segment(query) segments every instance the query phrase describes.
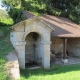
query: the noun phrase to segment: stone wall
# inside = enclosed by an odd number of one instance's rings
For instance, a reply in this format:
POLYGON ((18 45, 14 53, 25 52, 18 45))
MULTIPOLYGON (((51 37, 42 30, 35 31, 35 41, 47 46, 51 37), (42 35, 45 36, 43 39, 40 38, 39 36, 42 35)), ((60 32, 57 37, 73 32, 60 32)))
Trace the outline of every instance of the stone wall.
POLYGON ((70 38, 69 40, 68 38, 67 47, 67 51, 74 56, 79 56, 80 58, 80 38, 70 38))
MULTIPOLYGON (((79 56, 80 58, 80 38, 68 38, 67 41, 67 51, 70 56, 79 56)), ((51 50, 52 50, 56 53, 63 53, 63 39, 57 38, 52 37, 51 40, 52 41, 51 46, 51 50)))
POLYGON ((55 51, 55 53, 63 53, 63 39, 57 38, 52 37, 51 40, 52 44, 51 42, 51 50, 55 51))

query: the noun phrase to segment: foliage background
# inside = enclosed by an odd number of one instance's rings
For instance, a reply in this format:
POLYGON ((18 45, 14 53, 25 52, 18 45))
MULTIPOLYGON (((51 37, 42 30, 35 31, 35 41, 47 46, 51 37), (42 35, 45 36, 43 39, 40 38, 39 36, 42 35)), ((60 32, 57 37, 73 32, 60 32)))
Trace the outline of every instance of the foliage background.
POLYGON ((44 13, 53 15, 57 16, 61 16, 66 17, 70 19, 75 22, 75 23, 80 24, 80 0, 11 0, 13 1, 9 0, 2 0, 3 4, 3 7, 4 5, 7 9, 7 11, 10 17, 13 19, 14 23, 14 24, 18 22, 20 22, 20 21, 25 19, 25 17, 22 13, 23 10, 25 10, 33 12, 33 13, 38 15, 39 14, 44 14, 44 13))

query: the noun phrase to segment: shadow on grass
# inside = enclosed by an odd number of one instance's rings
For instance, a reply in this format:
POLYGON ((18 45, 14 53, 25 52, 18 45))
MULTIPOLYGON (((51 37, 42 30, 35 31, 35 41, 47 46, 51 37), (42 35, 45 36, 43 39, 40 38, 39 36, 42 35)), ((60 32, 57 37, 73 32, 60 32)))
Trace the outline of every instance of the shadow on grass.
POLYGON ((44 68, 33 70, 27 70, 29 69, 21 70, 23 69, 20 70, 21 74, 22 77, 27 78, 31 76, 38 76, 43 75, 43 76, 47 75, 51 75, 64 73, 72 71, 79 71, 80 69, 80 64, 76 64, 78 65, 73 65, 59 66, 55 66, 55 65, 51 68, 48 70, 42 69, 44 68))

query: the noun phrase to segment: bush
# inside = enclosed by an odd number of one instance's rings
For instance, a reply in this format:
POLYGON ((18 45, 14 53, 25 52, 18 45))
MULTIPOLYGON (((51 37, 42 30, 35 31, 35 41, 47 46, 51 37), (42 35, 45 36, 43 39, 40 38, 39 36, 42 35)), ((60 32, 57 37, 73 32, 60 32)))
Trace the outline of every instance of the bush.
POLYGON ((47 13, 50 14, 57 16, 59 16, 63 13, 58 9, 53 7, 48 6, 48 8, 46 9, 48 9, 47 13), (48 11, 49 11, 49 12, 48 13, 48 11))
POLYGON ((23 9, 24 8, 14 8, 12 9, 8 12, 11 18, 13 19, 14 23, 14 24, 26 19, 22 13, 23 9))
POLYGON ((10 18, 6 19, 0 19, 0 26, 12 25, 14 23, 12 19, 10 18))
POLYGON ((79 19, 75 10, 71 10, 73 11, 70 11, 69 15, 69 19, 70 19, 74 22, 78 24, 79 23, 79 19))

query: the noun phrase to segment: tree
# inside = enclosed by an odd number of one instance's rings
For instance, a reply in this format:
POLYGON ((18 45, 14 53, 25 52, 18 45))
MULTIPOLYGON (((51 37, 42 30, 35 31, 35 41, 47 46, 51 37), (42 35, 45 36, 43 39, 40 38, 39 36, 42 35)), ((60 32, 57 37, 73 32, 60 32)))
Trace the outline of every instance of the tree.
POLYGON ((9 6, 11 8, 18 7, 16 6, 21 6, 21 0, 2 0, 3 5, 7 7, 9 6))
POLYGON ((27 10, 33 12, 42 13, 53 14, 51 15, 61 16, 69 18, 73 21, 77 23, 79 23, 80 21, 80 20, 78 20, 80 17, 78 13, 79 13, 79 9, 80 9, 79 7, 77 11, 76 8, 76 6, 78 6, 80 2, 80 0, 11 0, 13 1, 9 0, 2 0, 3 4, 7 6, 9 6, 9 10, 8 11, 10 15, 13 19, 14 20, 19 21, 15 19, 18 18, 16 19, 20 19, 21 15, 21 13, 23 10, 27 10))
POLYGON ((13 21, 6 12, 7 11, 5 11, 1 9, 0 10, 0 26, 8 25, 12 25, 13 23, 13 21))
POLYGON ((79 22, 80 25, 80 2, 75 8, 78 18, 79 22))
POLYGON ((19 21, 23 20, 22 10, 23 11, 24 10, 22 6, 22 1, 25 1, 23 0, 2 0, 3 6, 6 6, 7 7, 7 11, 11 18, 13 19, 14 23, 21 22, 19 21))

